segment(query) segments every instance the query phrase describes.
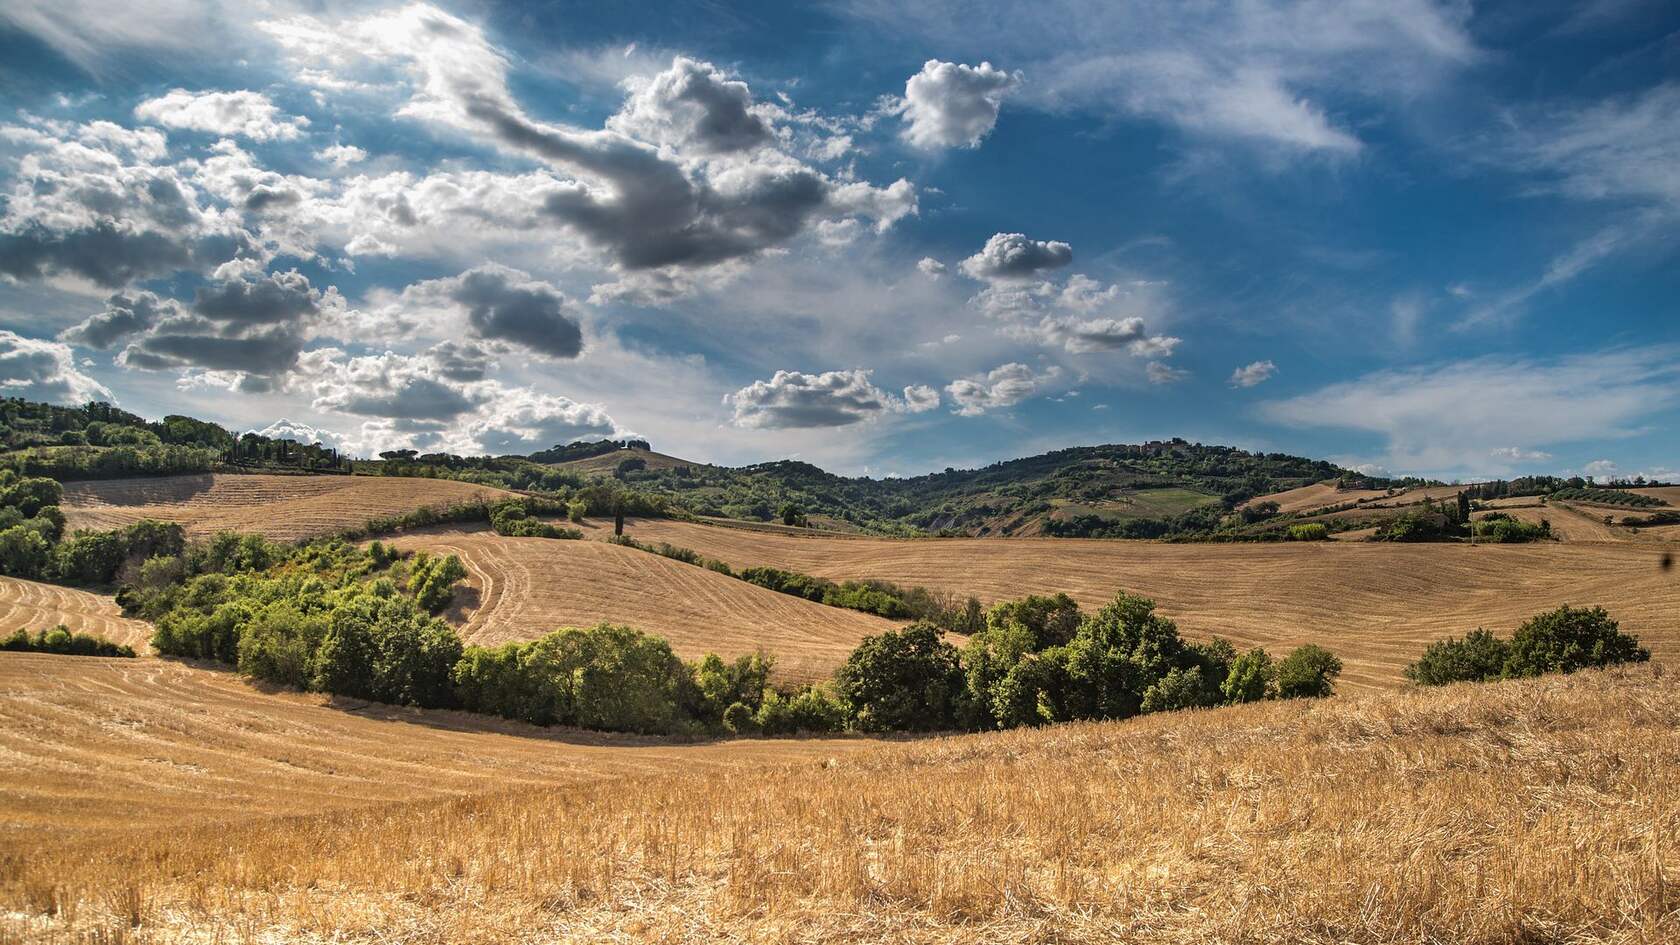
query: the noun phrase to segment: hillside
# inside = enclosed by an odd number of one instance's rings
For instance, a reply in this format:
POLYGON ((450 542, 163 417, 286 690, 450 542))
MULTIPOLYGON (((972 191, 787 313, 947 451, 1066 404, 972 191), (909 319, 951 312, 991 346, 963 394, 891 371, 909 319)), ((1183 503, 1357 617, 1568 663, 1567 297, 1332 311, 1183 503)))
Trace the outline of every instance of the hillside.
POLYGON ((486 529, 426 529, 390 541, 395 548, 459 554, 470 574, 450 616, 466 642, 483 645, 532 639, 559 628, 607 622, 627 624, 667 639, 678 655, 694 660, 712 651, 731 657, 763 650, 777 658, 777 677, 805 683, 830 674, 863 637, 895 626, 878 617, 781 594, 698 567, 642 551, 601 542, 502 537, 486 529))
POLYGON ((1099 606, 1120 589, 1149 596, 1192 637, 1224 636, 1242 647, 1262 645, 1273 651, 1311 641, 1335 651, 1347 664, 1342 683, 1357 688, 1400 684, 1400 671, 1433 639, 1482 627, 1507 632, 1530 615, 1564 603, 1604 605, 1661 658, 1680 658, 1680 579, 1658 567, 1663 550, 1680 548, 1642 543, 1471 545, 1362 543, 1176 544, 1048 539, 898 539, 784 534, 665 520, 635 520, 626 530, 637 538, 688 547, 737 567, 772 564, 836 580, 874 578, 978 597, 987 604, 1031 593, 1065 591, 1086 607, 1099 606))
POLYGON ((1337 478, 1363 483, 1365 478, 1327 462, 1170 440, 1142 444, 1076 447, 965 470, 951 469, 918 477, 881 479, 841 477, 802 462, 784 461, 737 468, 714 467, 652 468, 622 476, 629 487, 663 496, 676 506, 699 515, 770 521, 789 505, 814 518, 830 519, 852 528, 887 534, 956 533, 978 536, 1055 534, 1158 538, 1174 527, 1205 529, 1216 526, 1231 508, 1252 497, 1337 478))
MULTIPOLYGON (((843 753, 850 743, 785 740, 693 744, 561 729, 541 729, 468 713, 406 709, 318 695, 262 690, 231 672, 154 659, 115 659, 0 653, 0 794, 0 862, 20 848, 48 847, 81 836, 104 841, 139 828, 215 823, 261 816, 313 816, 356 805, 392 804, 701 769, 843 753)), ((16 896, 17 889, 0 869, 0 897, 16 896)))
POLYGON ((182 523, 190 537, 201 538, 226 530, 255 532, 274 539, 291 540, 329 534, 365 524, 371 518, 403 513, 424 506, 439 507, 510 496, 503 490, 456 481, 392 477, 235 474, 206 474, 202 475, 66 482, 62 507, 70 529, 111 529, 149 518, 182 523))
POLYGON ((639 460, 643 463, 642 468, 653 470, 691 469, 705 464, 698 463, 639 447, 631 447, 586 458, 550 463, 549 465, 589 475, 612 475, 623 462, 639 460))
POLYGON ((537 940, 903 942, 1125 941, 1142 943, 1663 942, 1679 938, 1680 798, 1670 787, 1680 766, 1680 691, 1654 669, 1250 706, 885 745, 849 740, 671 745, 484 727, 450 713, 338 711, 311 697, 262 694, 221 674, 161 664, 44 657, 0 658, 0 739, 13 762, 0 769, 8 803, 0 814, 0 935, 9 941, 279 941, 509 943, 537 940))
POLYGON ((152 626, 144 621, 123 617, 120 609, 111 598, 81 590, 9 576, 0 576, 0 626, 7 633, 20 629, 36 632, 62 624, 73 632, 89 634, 144 651, 152 634, 152 626))

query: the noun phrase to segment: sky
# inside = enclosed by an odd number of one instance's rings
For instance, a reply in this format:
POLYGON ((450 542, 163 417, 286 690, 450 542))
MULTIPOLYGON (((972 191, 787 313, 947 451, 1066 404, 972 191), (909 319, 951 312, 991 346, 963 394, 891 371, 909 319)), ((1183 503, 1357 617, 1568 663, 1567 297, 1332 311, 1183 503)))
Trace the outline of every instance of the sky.
POLYGON ((1538 473, 1680 478, 1680 7, 1662 0, 1478 3, 1423 0, 920 2, 845 0, 824 4, 161 2, 156 0, 11 0, 0 7, 0 392, 70 403, 104 399, 149 417, 178 412, 370 455, 388 448, 518 454, 581 438, 645 436, 662 452, 729 465, 796 457, 844 474, 911 475, 1080 445, 1171 438, 1328 458, 1369 472, 1465 479, 1538 473))

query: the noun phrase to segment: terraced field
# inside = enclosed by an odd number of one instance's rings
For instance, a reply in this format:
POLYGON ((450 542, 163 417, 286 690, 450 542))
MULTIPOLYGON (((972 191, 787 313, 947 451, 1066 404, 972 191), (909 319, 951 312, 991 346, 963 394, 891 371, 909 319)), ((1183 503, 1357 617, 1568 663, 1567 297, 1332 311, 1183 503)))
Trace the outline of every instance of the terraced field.
POLYGON ((317 815, 336 809, 596 782, 609 779, 843 754, 861 742, 774 740, 700 744, 536 727, 458 712, 406 709, 298 693, 262 691, 232 673, 155 659, 105 659, 0 652, 0 863, 9 850, 58 845, 81 835, 106 835, 150 827, 211 824, 257 816, 317 815))
POLYGON ((644 540, 672 542, 740 566, 775 565, 834 579, 878 578, 980 597, 986 603, 1034 592, 1066 591, 1086 606, 1099 606, 1121 589, 1149 595, 1192 637, 1224 636, 1242 646, 1263 645, 1275 651, 1310 641, 1328 646, 1346 662, 1343 684, 1354 689, 1398 685, 1402 668, 1433 639, 1481 627, 1509 633, 1524 617, 1561 604, 1603 604, 1662 658, 1680 658, 1680 571, 1659 568, 1662 553, 1680 551, 1680 546, 1655 542, 1566 543, 1490 546, 1341 542, 1254 544, 1188 544, 1062 539, 889 539, 786 535, 664 520, 633 521, 626 531, 644 540))
POLYGON ((1280 512, 1284 514, 1314 510, 1350 502, 1367 501, 1387 497, 1387 490, 1367 490, 1339 489, 1334 481, 1326 481, 1258 497, 1243 503, 1244 507, 1266 502, 1277 502, 1280 512))
POLYGON ((149 644, 152 628, 148 623, 123 617, 112 598, 75 589, 12 577, 0 576, 0 632, 7 634, 19 628, 33 632, 63 624, 72 631, 94 635, 141 650, 149 644))
POLYGON ((798 682, 828 675, 865 636, 895 626, 886 620, 851 610, 829 607, 774 592, 702 568, 638 550, 600 542, 502 537, 486 529, 445 528, 411 532, 390 542, 398 548, 458 554, 469 569, 468 586, 449 615, 469 643, 488 644, 534 638, 564 626, 585 626, 604 621, 627 624, 667 638, 680 656, 693 659, 711 651, 730 657, 762 649, 778 658, 778 676, 798 682))
POLYGON ((455 481, 398 477, 253 475, 203 474, 182 476, 75 482, 65 484, 63 507, 69 528, 110 529, 148 518, 181 523, 192 537, 203 537, 225 530, 256 532, 281 541, 332 533, 373 518, 405 512, 424 506, 440 507, 511 494, 500 489, 455 481))

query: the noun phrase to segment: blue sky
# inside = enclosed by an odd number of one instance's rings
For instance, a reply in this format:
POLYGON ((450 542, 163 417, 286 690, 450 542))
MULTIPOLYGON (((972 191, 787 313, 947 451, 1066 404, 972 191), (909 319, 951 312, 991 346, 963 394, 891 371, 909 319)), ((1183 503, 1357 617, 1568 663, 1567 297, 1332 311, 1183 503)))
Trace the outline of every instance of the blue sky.
POLYGON ((729 464, 795 456, 843 473, 909 474, 1083 444, 1180 436, 1452 479, 1542 471, 1680 477, 1680 11, 1665 3, 1252 2, 1191 7, 1176 3, 495 4, 20 2, 0 8, 0 382, 11 394, 71 401, 100 397, 152 416, 175 411, 328 441, 360 454, 396 447, 520 453, 576 438, 634 433, 677 455, 729 464))

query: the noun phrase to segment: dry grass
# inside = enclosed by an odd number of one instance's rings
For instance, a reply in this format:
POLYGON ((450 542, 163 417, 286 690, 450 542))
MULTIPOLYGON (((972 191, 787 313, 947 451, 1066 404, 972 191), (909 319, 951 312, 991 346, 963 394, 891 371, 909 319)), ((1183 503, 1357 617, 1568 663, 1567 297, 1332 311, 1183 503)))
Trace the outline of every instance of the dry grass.
POLYGON ((33 632, 63 624, 72 631, 95 635, 142 651, 148 647, 152 631, 151 625, 143 621, 123 617, 120 609, 111 598, 75 589, 0 575, 0 632, 7 634, 19 628, 33 632))
POLYGON ((698 772, 719 766, 846 753, 862 742, 772 740, 701 744, 537 727, 465 713, 421 710, 260 688, 229 672, 156 659, 115 659, 0 652, 0 879, 9 873, 4 854, 22 849, 56 847, 83 837, 103 843, 141 828, 220 824, 262 816, 315 816, 332 809, 583 783, 664 772, 698 772))
POLYGON ((292 540, 328 534, 364 524, 368 519, 406 512, 424 506, 439 507, 512 495, 502 490, 458 481, 396 477, 249 475, 206 474, 66 483, 63 506, 71 529, 111 529, 149 518, 182 523, 193 538, 228 530, 260 533, 273 539, 292 540))
POLYGON ((502 537, 487 529, 439 528, 410 533, 390 541, 395 547, 458 554, 469 570, 469 580, 450 616, 468 642, 483 645, 534 638, 565 626, 587 626, 602 621, 623 623, 666 638, 681 657, 696 658, 712 651, 730 657, 762 649, 778 658, 777 676, 788 681, 809 681, 829 674, 865 636, 894 627, 893 623, 867 614, 826 606, 767 590, 711 571, 643 551, 602 542, 502 537))
MULTIPOLYGON (((1656 943, 1680 940, 1680 689, 1650 670, 1176 714, 889 746, 815 763, 674 773, 591 787, 532 788, 446 801, 421 801, 252 823, 130 832, 20 850, 0 862, 0 941, 389 942, 429 945, 544 941, 1334 943, 1656 943)), ((133 804, 133 792, 111 791, 107 804, 133 804)), ((414 748, 437 735, 413 728, 414 748)))
POLYGON ((1506 634, 1529 615, 1564 603, 1604 605, 1661 658, 1680 659, 1680 570, 1660 571, 1660 555, 1680 548, 1655 542, 1503 545, 1348 543, 1191 544, 1061 539, 888 539, 781 535, 665 520, 632 521, 627 531, 642 540, 669 541, 740 566, 776 565, 834 579, 875 578, 978 596, 987 603, 1031 593, 1065 591, 1088 607, 1100 606, 1121 589, 1149 596, 1192 637, 1223 636, 1242 646, 1264 645, 1275 652, 1310 641, 1328 646, 1346 663, 1342 684, 1355 689, 1400 684, 1402 670, 1432 640, 1482 626, 1506 634))

